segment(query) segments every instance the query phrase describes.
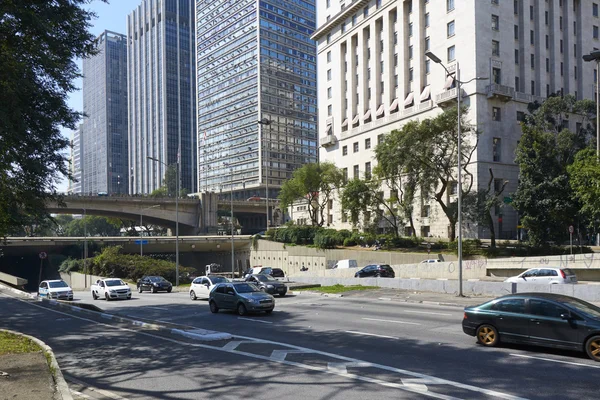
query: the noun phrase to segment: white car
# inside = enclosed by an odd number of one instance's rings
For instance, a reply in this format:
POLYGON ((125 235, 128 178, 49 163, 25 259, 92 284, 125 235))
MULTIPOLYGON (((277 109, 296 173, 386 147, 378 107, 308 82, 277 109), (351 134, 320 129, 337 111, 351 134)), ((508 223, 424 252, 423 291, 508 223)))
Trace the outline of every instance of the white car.
POLYGON ((577 278, 574 272, 570 268, 548 267, 531 268, 515 277, 511 277, 505 280, 505 282, 514 283, 525 283, 548 284, 574 284, 578 282, 577 278))
POLYGON ((43 297, 50 299, 69 300, 73 300, 73 290, 65 281, 61 280, 47 280, 41 282, 38 289, 38 296, 43 297))
POLYGON ((99 298, 103 298, 107 300, 107 301, 115 299, 131 299, 132 293, 130 287, 124 282, 120 279, 116 278, 97 279, 96 283, 91 285, 91 293, 94 300, 96 300, 99 298))
POLYGON ((442 262, 441 260, 437 259, 427 259, 420 262, 421 263, 437 263, 442 262))
POLYGON ((231 282, 228 278, 216 275, 209 275, 195 278, 190 285, 189 294, 191 300, 195 300, 198 298, 204 298, 208 299, 211 291, 215 285, 220 283, 231 282))

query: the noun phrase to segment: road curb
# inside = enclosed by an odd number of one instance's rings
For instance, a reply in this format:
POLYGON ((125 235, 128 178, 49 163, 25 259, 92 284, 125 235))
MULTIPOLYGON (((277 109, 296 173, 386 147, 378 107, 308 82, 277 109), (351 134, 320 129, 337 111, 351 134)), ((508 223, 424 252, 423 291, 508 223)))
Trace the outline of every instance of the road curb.
POLYGON ((313 296, 324 297, 328 297, 337 298, 344 297, 344 294, 324 293, 313 291, 307 291, 301 290, 303 291, 288 291, 288 294, 293 295, 300 295, 305 294, 313 296))
POLYGON ((37 298, 37 296, 26 292, 22 290, 14 288, 13 287, 0 282, 0 289, 4 289, 12 292, 16 294, 20 295, 33 299, 37 298))
POLYGON ((39 339, 29 335, 14 331, 5 329, 0 329, 0 331, 9 333, 27 338, 31 340, 41 347, 45 353, 49 355, 50 360, 49 367, 51 370, 56 389, 56 393, 58 397, 58 400, 73 400, 70 390, 66 381, 65 380, 55 356, 51 347, 39 339))

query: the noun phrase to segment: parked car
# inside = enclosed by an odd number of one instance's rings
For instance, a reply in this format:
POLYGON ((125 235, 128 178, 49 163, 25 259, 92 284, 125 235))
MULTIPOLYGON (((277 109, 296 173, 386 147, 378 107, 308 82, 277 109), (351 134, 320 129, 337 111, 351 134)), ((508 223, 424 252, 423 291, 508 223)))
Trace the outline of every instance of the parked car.
POLYGON ((246 282, 230 282, 226 283, 220 283, 210 292, 209 299, 209 305, 212 313, 216 313, 221 309, 236 310, 239 315, 244 315, 250 312, 254 312, 263 311, 269 314, 273 311, 275 305, 275 301, 273 297, 257 288, 254 284, 246 282))
POLYGON ((393 269, 389 265, 385 264, 372 264, 366 266, 360 270, 356 272, 354 276, 355 278, 378 277, 384 277, 395 278, 395 273, 393 269))
POLYGON ((275 268, 267 267, 266 268, 262 268, 259 274, 262 274, 269 275, 275 278, 284 278, 285 274, 283 270, 279 268, 275 268))
POLYGON ((574 284, 578 282, 577 278, 574 272, 570 268, 548 267, 541 267, 539 268, 535 268, 529 269, 519 275, 506 279, 505 282, 516 283, 525 283, 548 284, 574 284))
POLYGON ((462 324, 464 332, 471 336, 476 336, 479 343, 487 347, 495 346, 501 342, 523 343, 549 347, 585 351, 591 359, 600 362, 600 308, 582 300, 568 296, 550 293, 523 293, 504 296, 477 306, 466 307, 462 324))
POLYGON ((333 269, 341 269, 352 268, 356 268, 358 267, 357 260, 344 259, 343 260, 339 260, 333 267, 333 269))
POLYGON ((437 259, 427 259, 420 262, 421 263, 437 263, 442 262, 441 260, 437 259))
POLYGON ((270 294, 277 294, 282 297, 286 295, 288 289, 285 284, 277 280, 270 275, 262 274, 254 274, 245 278, 245 282, 249 282, 254 284, 261 290, 266 292, 270 294))
POLYGON ((190 286, 189 295, 191 300, 195 300, 200 297, 203 298, 209 298, 210 293, 216 284, 230 282, 228 278, 216 275, 208 275, 199 277, 193 280, 190 286))
POLYGON ((61 280, 46 280, 39 283, 38 296, 43 297, 50 299, 69 300, 73 300, 73 290, 65 281, 61 280))
POLYGON ((91 285, 91 293, 94 300, 96 300, 99 298, 105 298, 107 301, 115 299, 131 299, 132 294, 129 286, 124 282, 120 279, 116 278, 108 278, 106 279, 98 279, 95 283, 91 285))
POLYGON ((149 290, 153 293, 160 291, 165 291, 169 294, 172 290, 172 284, 164 278, 160 276, 143 276, 137 283, 137 288, 139 293, 141 293, 145 290, 149 290))

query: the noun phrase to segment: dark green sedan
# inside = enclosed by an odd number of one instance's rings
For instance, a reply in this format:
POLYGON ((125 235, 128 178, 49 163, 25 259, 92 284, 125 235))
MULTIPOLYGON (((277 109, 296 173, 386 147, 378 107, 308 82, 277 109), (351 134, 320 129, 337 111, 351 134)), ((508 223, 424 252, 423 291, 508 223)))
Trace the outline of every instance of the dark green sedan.
POLYGON ((576 298, 552 293, 521 293, 498 298, 477 306, 466 307, 462 324, 464 333, 476 337, 478 342, 485 346, 492 347, 501 342, 510 342, 581 351, 585 351, 591 359, 600 362, 600 308, 594 305, 576 298))
POLYGON ((274 297, 262 291, 252 283, 242 282, 233 282, 231 283, 221 283, 215 286, 209 295, 209 305, 212 313, 216 313, 221 309, 235 310, 240 315, 244 315, 250 312, 258 312, 263 311, 268 314, 273 311, 275 304, 274 297))

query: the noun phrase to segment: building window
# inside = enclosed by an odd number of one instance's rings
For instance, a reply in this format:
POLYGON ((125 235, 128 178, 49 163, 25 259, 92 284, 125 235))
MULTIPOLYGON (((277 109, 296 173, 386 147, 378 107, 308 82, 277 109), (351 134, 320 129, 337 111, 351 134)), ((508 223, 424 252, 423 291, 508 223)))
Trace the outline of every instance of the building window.
POLYGON ((599 39, 599 27, 597 26, 593 26, 593 38, 595 39, 599 39))
POLYGON ((430 217, 431 206, 426 204, 422 206, 421 211, 421 216, 422 218, 426 218, 430 217))
POLYGON ((329 44, 331 41, 331 33, 328 33, 326 37, 327 44, 329 44))
POLYGON ((348 150, 347 146, 343 146, 342 149, 342 155, 345 156, 348 154, 348 150))
POLYGON ((455 59, 455 45, 448 47, 447 52, 447 61, 454 61, 455 59))
POLYGON ((535 81, 532 80, 531 83, 531 94, 534 95, 535 95, 535 81))
POLYGON ((344 168, 342 169, 343 175, 343 180, 345 184, 348 180, 348 168, 344 168))
POLYGON ((372 139, 368 138, 366 139, 365 140, 365 149, 370 149, 371 147, 371 140, 372 139))
POLYGON ((501 139, 494 136, 493 141, 493 161, 496 162, 500 162, 501 160, 501 139))
POLYGON ((328 110, 327 108, 328 112, 328 116, 332 116, 332 105, 328 105, 328 110))
MULTIPOLYGON (((494 181, 494 190, 497 194, 498 193, 501 191, 503 183, 504 183, 504 179, 500 178, 495 178, 494 181)), ((497 211, 496 214, 499 214, 497 211)))
POLYGON ((365 165, 365 179, 370 179, 371 177, 371 162, 366 162, 365 165))
POLYGON ((501 109, 498 107, 492 107, 492 120, 495 121, 501 121, 501 109))
POLYGON ((549 58, 546 58, 545 63, 546 61, 546 72, 550 72, 550 65, 549 58))
POLYGON ((327 95, 328 99, 331 99, 332 97, 332 89, 330 86, 327 90, 327 95))
POLYGON ((514 0, 514 5, 513 3, 514 10, 514 14, 517 15, 518 15, 519 7, 518 7, 519 5, 518 0, 514 0))
POLYGON ((353 170, 353 178, 355 179, 359 179, 359 165, 354 165, 353 170))
POLYGON ((425 61, 425 73, 428 74, 430 73, 430 60, 428 59, 426 60, 425 61))
POLYGON ((408 33, 409 37, 412 37, 413 33, 413 23, 409 23, 408 28, 408 33))
POLYGON ((427 37, 425 39, 425 50, 428 51, 430 50, 430 39, 431 38, 427 37))
POLYGON ((341 32, 342 34, 346 32, 346 24, 347 23, 343 22, 341 24, 341 32))
POLYGON ((376 9, 379 9, 381 7, 382 1, 383 0, 376 0, 376 9))
POLYGON ((516 91, 520 91, 520 78, 517 76, 515 76, 515 89, 516 91))
POLYGON ((530 20, 533 21, 534 19, 534 7, 532 6, 530 6, 530 20))
POLYGON ((332 78, 332 71, 330 68, 327 72, 327 79, 329 82, 332 78))
POLYGON ((450 21, 447 25, 447 36, 450 37, 455 35, 455 21, 450 21))
POLYGON ((497 15, 492 15, 491 18, 492 29, 496 31, 499 31, 499 16, 497 15))
POLYGON ((413 47, 411 44, 408 49, 408 57, 409 59, 413 59, 413 47))
POLYGON ((368 17, 369 13, 369 11, 368 6, 366 7, 364 7, 363 12, 363 17, 366 18, 368 17))
POLYGON ((382 143, 383 143, 384 138, 384 134, 379 134, 377 138, 378 145, 382 143))
POLYGON ((593 3, 592 5, 593 11, 593 15, 594 17, 598 17, 599 15, 599 8, 597 3, 593 3))
POLYGON ((515 40, 519 40, 519 27, 518 25, 514 25, 514 38, 515 40))
POLYGON ((454 0, 447 0, 447 11, 449 12, 455 9, 455 4, 454 0))
POLYGON ((429 13, 426 13, 424 19, 424 21, 425 27, 429 27, 430 24, 429 19, 429 13))
POLYGON ((492 71, 492 75, 493 83, 497 84, 501 84, 501 70, 498 68, 493 68, 492 71))
POLYGON ((516 116, 517 121, 521 122, 525 120, 525 113, 521 111, 517 111, 516 116))
POLYGON ((353 152, 356 153, 359 151, 359 142, 354 142, 353 145, 353 152))
POLYGON ((535 67, 535 57, 533 53, 532 55, 531 53, 530 58, 531 69, 534 69, 535 67))
POLYGON ((533 45, 534 45, 534 31, 532 30, 530 30, 530 44, 533 45))
POLYGON ((519 64, 519 50, 517 49, 514 50, 515 64, 519 64))
POLYGON ((331 62, 332 57, 331 55, 331 51, 328 51, 327 54, 327 62, 331 62))
POLYGON ((409 70, 409 81, 412 82, 414 78, 414 70, 415 69, 411 68, 409 70))
POLYGON ((500 55, 500 45, 499 41, 493 40, 492 41, 492 55, 495 56, 499 57, 500 55))
POLYGON ((458 193, 458 186, 457 182, 454 181, 449 183, 449 194, 452 195, 457 195, 458 193))

